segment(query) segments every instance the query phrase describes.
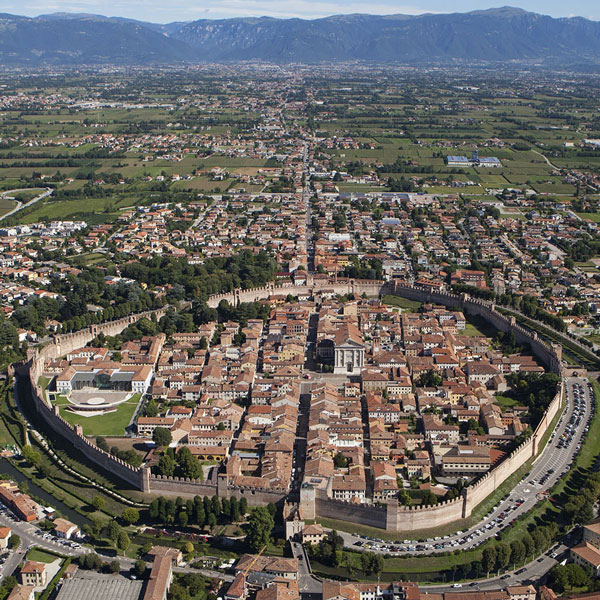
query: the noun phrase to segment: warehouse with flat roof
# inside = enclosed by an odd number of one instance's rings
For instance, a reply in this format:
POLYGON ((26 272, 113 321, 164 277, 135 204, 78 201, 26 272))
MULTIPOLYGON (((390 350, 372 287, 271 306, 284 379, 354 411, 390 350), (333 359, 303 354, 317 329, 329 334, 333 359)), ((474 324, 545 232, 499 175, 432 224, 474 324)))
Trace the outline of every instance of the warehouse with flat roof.
POLYGON ((93 600, 140 600, 142 596, 143 581, 131 580, 119 575, 106 575, 94 573, 91 578, 86 572, 85 577, 79 576, 64 581, 58 594, 55 600, 81 600, 87 598, 93 598, 93 600))

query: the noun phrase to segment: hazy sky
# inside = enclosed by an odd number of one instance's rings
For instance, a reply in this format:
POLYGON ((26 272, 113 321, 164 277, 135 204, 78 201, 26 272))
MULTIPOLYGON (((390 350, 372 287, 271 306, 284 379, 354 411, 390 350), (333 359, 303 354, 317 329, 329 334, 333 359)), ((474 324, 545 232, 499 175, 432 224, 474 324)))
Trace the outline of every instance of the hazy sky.
POLYGON ((168 0, 70 0, 0 0, 0 12, 32 16, 60 11, 97 13, 109 16, 120 16, 155 22, 165 22, 206 18, 225 18, 239 16, 262 16, 316 18, 333 14, 350 13, 392 14, 396 13, 419 14, 426 12, 461 12, 505 5, 518 6, 524 9, 558 17, 579 16, 600 20, 600 2, 596 0, 525 0, 500 2, 472 0, 315 0, 168 0))

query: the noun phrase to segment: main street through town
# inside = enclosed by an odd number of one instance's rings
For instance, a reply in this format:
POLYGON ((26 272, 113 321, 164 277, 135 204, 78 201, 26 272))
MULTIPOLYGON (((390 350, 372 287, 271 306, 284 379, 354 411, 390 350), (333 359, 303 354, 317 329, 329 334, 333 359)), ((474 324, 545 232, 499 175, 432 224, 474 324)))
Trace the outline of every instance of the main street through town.
MULTIPOLYGON (((587 379, 571 377, 566 379, 564 384, 566 405, 557 425, 542 453, 536 459, 529 473, 478 523, 467 530, 445 536, 416 541, 399 539, 394 542, 379 540, 343 532, 338 533, 343 537, 345 546, 357 550, 363 550, 394 555, 424 555, 454 550, 469 550, 481 545, 486 539, 494 537, 518 518, 530 510, 543 498, 548 496, 550 490, 568 470, 580 448, 583 437, 587 431, 592 414, 592 392, 587 379)), ((501 582, 516 583, 537 578, 548 570, 556 562, 551 556, 544 556, 505 578, 501 582)), ((493 579, 486 582, 486 587, 498 585, 493 579)), ((551 554, 559 554, 561 549, 557 548, 551 554)))

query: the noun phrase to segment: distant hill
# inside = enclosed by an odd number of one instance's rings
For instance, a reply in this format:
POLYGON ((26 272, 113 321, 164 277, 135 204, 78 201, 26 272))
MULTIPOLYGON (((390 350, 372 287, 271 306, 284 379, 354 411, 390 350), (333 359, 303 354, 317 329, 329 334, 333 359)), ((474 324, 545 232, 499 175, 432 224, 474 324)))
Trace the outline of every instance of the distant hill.
POLYGON ((557 19, 508 7, 467 13, 377 16, 360 14, 335 16, 315 20, 262 18, 239 18, 219 20, 207 20, 161 25, 120 18, 110 18, 97 15, 60 13, 31 18, 0 14, 0 61, 4 64, 142 64, 252 60, 285 63, 296 62, 308 63, 357 60, 382 63, 449 64, 457 62, 490 62, 523 61, 542 62, 553 66, 591 63, 600 64, 600 23, 577 17, 557 19))
POLYGON ((51 15, 32 19, 10 15, 0 14, 0 64, 7 65, 15 64, 36 66, 42 64, 78 65, 85 64, 150 64, 162 63, 173 64, 188 61, 193 50, 186 44, 154 29, 152 25, 118 19, 109 19, 92 15, 51 15))

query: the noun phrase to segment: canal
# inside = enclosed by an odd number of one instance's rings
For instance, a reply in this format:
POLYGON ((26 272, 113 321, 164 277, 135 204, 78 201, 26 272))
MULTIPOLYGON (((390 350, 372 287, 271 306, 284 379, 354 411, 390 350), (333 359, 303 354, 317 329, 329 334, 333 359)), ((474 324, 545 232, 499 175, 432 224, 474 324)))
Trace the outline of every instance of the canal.
POLYGON ((59 500, 54 497, 37 485, 30 479, 24 475, 5 458, 0 458, 0 473, 7 474, 14 480, 18 482, 26 481, 32 496, 35 496, 42 500, 44 504, 56 509, 66 518, 81 527, 89 522, 80 514, 59 500))

